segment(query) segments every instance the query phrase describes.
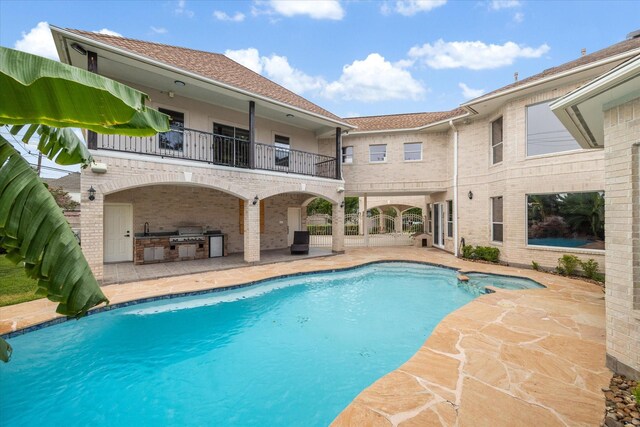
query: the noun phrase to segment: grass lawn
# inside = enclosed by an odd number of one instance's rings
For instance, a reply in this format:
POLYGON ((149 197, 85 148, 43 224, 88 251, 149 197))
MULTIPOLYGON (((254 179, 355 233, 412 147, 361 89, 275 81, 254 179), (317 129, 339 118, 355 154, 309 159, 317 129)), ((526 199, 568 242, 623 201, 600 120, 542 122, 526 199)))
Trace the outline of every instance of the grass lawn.
POLYGON ((6 259, 6 255, 0 255, 0 306, 10 305, 28 301, 40 298, 35 296, 35 291, 37 288, 37 281, 27 277, 21 264, 15 265, 10 261, 6 259))

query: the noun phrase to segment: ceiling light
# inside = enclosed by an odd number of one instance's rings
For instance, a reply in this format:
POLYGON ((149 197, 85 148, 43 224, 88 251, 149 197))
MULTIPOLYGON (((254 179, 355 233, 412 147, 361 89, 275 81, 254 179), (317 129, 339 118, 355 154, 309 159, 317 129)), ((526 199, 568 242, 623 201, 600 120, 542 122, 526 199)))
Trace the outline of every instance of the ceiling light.
POLYGON ((292 118, 295 116, 293 114, 289 113, 285 115, 287 116, 285 117, 292 118))
POLYGON ((84 56, 85 54, 86 56, 87 52, 82 46, 77 43, 72 43, 71 45, 72 49, 84 56))
POLYGON ((176 80, 174 81, 175 85, 182 87, 183 87, 187 84, 186 83, 180 80, 176 80))

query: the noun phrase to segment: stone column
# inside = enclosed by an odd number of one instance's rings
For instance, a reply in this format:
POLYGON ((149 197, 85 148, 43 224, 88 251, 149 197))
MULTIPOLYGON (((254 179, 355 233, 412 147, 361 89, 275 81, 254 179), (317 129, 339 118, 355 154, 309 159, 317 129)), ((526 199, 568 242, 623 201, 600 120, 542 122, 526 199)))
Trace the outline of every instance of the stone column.
POLYGON ((246 263, 258 262, 260 259, 260 203, 253 204, 253 200, 246 200, 244 204, 244 259, 246 263))
POLYGON ((398 233, 402 233, 403 229, 402 219, 402 215, 401 210, 394 206, 393 208, 396 213, 395 222, 395 232, 398 233))
POLYGON ((345 202, 342 201, 333 205, 332 210, 332 253, 344 253, 345 246, 344 245, 344 207, 341 207, 340 204, 345 202))
POLYGON ((81 212, 80 216, 81 234, 81 247, 84 255, 94 275, 98 281, 102 281, 103 277, 104 243, 104 194, 100 190, 92 172, 88 169, 81 171, 81 212), (92 187, 97 190, 93 201, 89 200, 88 188, 92 187))

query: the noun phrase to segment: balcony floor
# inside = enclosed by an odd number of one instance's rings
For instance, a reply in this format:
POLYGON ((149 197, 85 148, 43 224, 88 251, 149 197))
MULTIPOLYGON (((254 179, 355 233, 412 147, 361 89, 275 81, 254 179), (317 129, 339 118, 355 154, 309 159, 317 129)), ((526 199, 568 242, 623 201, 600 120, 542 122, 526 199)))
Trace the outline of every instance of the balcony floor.
MULTIPOLYGON (((104 264, 102 285, 133 282, 143 280, 220 270, 247 266, 243 253, 236 253, 228 256, 187 261, 161 263, 142 265, 136 265, 131 262, 104 264)), ((269 264, 317 257, 332 256, 331 248, 315 248, 311 247, 308 254, 301 254, 291 255, 289 248, 261 251, 261 260, 254 264, 269 264)))

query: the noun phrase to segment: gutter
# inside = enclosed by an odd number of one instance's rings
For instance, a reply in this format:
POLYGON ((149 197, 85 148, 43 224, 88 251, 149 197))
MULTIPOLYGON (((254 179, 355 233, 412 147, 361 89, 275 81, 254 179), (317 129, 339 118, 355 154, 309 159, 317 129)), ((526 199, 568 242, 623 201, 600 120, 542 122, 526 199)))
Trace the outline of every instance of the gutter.
MULTIPOLYGON (((251 92, 236 87, 231 85, 214 80, 196 73, 191 72, 163 62, 158 61, 146 56, 134 53, 128 50, 117 47, 82 35, 70 32, 50 24, 50 29, 57 31, 63 38, 67 38, 94 45, 103 49, 141 62, 145 62, 158 68, 163 69, 210 84, 262 101, 285 108, 339 125, 349 129, 354 129, 353 125, 343 122, 297 107, 251 92)), ((67 54, 67 60, 69 59, 67 54)))
POLYGON ((459 256, 458 233, 458 143, 459 134, 457 129, 453 123, 453 120, 449 120, 449 125, 454 132, 454 145, 453 168, 453 203, 454 211, 453 215, 454 221, 453 233, 454 247, 454 254, 457 258, 459 256))

